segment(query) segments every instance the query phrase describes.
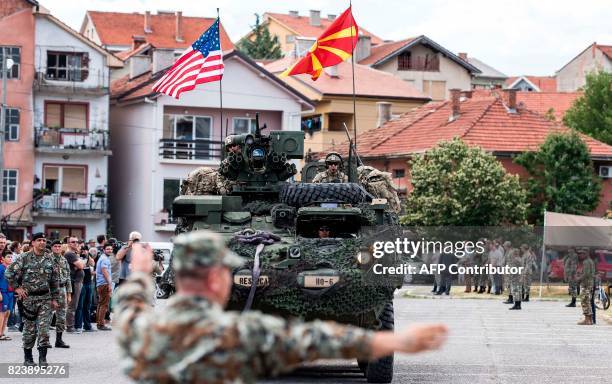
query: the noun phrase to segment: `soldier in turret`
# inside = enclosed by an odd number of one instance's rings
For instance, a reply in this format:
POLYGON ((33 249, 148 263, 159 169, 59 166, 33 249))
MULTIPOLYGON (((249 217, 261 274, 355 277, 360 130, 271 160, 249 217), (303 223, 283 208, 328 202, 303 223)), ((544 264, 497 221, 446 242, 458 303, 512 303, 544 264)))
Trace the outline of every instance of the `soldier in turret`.
POLYGON ((344 183, 348 182, 348 176, 341 171, 340 168, 342 164, 342 158, 338 153, 334 152, 330 152, 325 158, 325 164, 326 170, 322 172, 316 174, 312 181, 314 183, 344 183))

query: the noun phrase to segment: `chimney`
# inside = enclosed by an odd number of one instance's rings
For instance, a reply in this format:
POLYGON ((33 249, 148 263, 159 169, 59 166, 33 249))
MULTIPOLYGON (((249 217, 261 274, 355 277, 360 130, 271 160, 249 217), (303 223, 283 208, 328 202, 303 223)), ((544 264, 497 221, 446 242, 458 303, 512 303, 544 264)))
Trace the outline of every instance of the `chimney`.
POLYGON ((335 78, 339 78, 338 69, 338 65, 332 65, 334 66, 327 67, 324 69, 325 71, 330 77, 335 78))
POLYGON ((460 99, 461 91, 460 89, 452 88, 454 89, 450 89, 451 98, 451 102, 452 112, 450 118, 449 116, 449 121, 452 121, 457 119, 460 115, 460 99))
POLYGON ((371 52, 371 36, 359 35, 357 43, 355 47, 355 61, 358 62, 370 56, 371 52))
POLYGON ((150 67, 151 63, 150 57, 145 55, 134 55, 128 59, 129 61, 129 74, 130 80, 148 71, 150 67))
POLYGON ((289 16, 293 17, 294 18, 298 18, 299 16, 299 12, 294 10, 290 10, 292 11, 289 11, 289 16))
POLYGON ((146 40, 144 36, 138 35, 133 35, 132 38, 132 47, 131 49, 133 50, 146 43, 146 40))
POLYGON ((145 11, 144 20, 144 32, 145 34, 150 33, 152 33, 151 24, 151 12, 149 11, 145 11))
POLYGON ((458 56, 465 61, 467 61, 467 53, 461 52, 457 54, 459 55, 458 56))
POLYGON ((595 58, 596 54, 597 43, 595 41, 592 46, 592 57, 595 58))
POLYGON ((328 14, 328 20, 330 21, 334 21, 336 19, 336 15, 334 14, 328 14))
POLYGON ((318 10, 310 10, 310 25, 313 26, 321 26, 320 13, 320 11, 318 10))
POLYGON ((514 113, 516 113, 517 109, 517 101, 516 99, 517 93, 516 89, 508 89, 506 90, 507 94, 507 106, 509 110, 509 112, 514 113))
POLYGON ((173 49, 153 49, 152 60, 152 75, 171 66, 174 62, 175 58, 173 49))
POLYGON ((183 24, 182 11, 177 11, 176 14, 176 27, 175 31, 176 41, 178 42, 182 42, 184 41, 183 36, 183 24))
POLYGON ((388 102, 378 102, 376 103, 377 107, 377 128, 383 125, 388 121, 391 120, 391 106, 392 104, 388 102))

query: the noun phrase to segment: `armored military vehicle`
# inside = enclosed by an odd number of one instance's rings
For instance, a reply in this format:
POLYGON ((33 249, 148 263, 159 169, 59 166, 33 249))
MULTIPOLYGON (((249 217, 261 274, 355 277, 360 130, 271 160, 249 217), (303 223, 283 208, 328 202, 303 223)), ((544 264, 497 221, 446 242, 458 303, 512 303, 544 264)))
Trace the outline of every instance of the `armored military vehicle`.
MULTIPOLYGON (((197 172, 187 179, 183 189, 187 194, 177 197, 173 205, 173 215, 179 218, 177 233, 202 229, 213 230, 225 236, 229 247, 249 261, 234 271, 234 286, 229 305, 231 309, 251 308, 289 318, 333 320, 372 329, 393 329, 393 293, 402 283, 403 275, 396 278, 372 275, 373 258, 369 247, 372 238, 380 238, 382 232, 389 236, 397 226, 397 218, 384 199, 376 199, 356 182, 320 184, 287 181, 298 173, 292 160, 302 159, 304 154, 304 132, 273 131, 263 135, 258 122, 255 133, 226 137, 224 158, 216 175, 209 170, 200 173, 207 180, 198 180, 197 172), (198 191, 197 185, 224 185, 224 195, 213 194, 215 187, 198 191), (210 181, 211 175, 218 178, 215 183, 210 181)), ((393 355, 374 362, 357 362, 369 382, 390 382, 393 374, 393 355)), ((350 156, 346 166, 351 180, 355 180, 356 156, 350 156)), ((312 179, 316 163, 304 167, 303 180, 312 179)), ((172 270, 168 270, 164 279, 166 292, 173 288, 172 270)))

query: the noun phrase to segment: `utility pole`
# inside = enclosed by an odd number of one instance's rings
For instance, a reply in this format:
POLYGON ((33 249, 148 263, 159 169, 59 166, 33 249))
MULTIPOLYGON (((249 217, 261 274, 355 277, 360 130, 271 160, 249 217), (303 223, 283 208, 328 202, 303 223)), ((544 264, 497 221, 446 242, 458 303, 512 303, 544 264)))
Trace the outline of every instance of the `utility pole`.
POLYGON ((4 153, 4 142, 6 126, 6 110, 7 88, 7 70, 8 64, 6 60, 6 47, 0 47, 0 50, 2 50, 2 63, 1 67, 2 75, 2 100, 0 118, 0 190, 0 218, 2 215, 2 210, 4 194, 4 163, 3 159, 4 153))

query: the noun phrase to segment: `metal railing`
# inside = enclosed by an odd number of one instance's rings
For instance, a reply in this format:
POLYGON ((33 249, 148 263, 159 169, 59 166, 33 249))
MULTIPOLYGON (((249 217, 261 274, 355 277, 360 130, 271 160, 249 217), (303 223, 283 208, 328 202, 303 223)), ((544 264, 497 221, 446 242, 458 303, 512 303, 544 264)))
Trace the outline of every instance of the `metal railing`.
POLYGON ((63 69, 40 67, 36 69, 34 82, 33 84, 35 89, 54 88, 76 88, 88 90, 108 90, 109 86, 109 76, 106 70, 96 69, 89 69, 85 67, 79 68, 67 68, 63 69))
POLYGON ((94 193, 89 194, 71 193, 53 193, 49 195, 44 195, 34 202, 33 209, 35 212, 46 213, 70 213, 74 214, 83 213, 95 213, 104 214, 108 212, 107 201, 106 196, 99 195, 94 193))
POLYGON ((220 160, 223 142, 211 140, 194 140, 172 139, 160 139, 159 148, 159 155, 162 159, 179 160, 220 160))
POLYGON ((398 60, 398 70, 411 71, 439 71, 440 66, 440 62, 439 58, 436 54, 435 56, 416 56, 398 60))
POLYGON ((109 149, 109 134, 106 130, 71 128, 52 128, 51 127, 36 127, 35 132, 35 147, 40 148, 44 147, 49 148, 80 150, 105 150, 109 149))

